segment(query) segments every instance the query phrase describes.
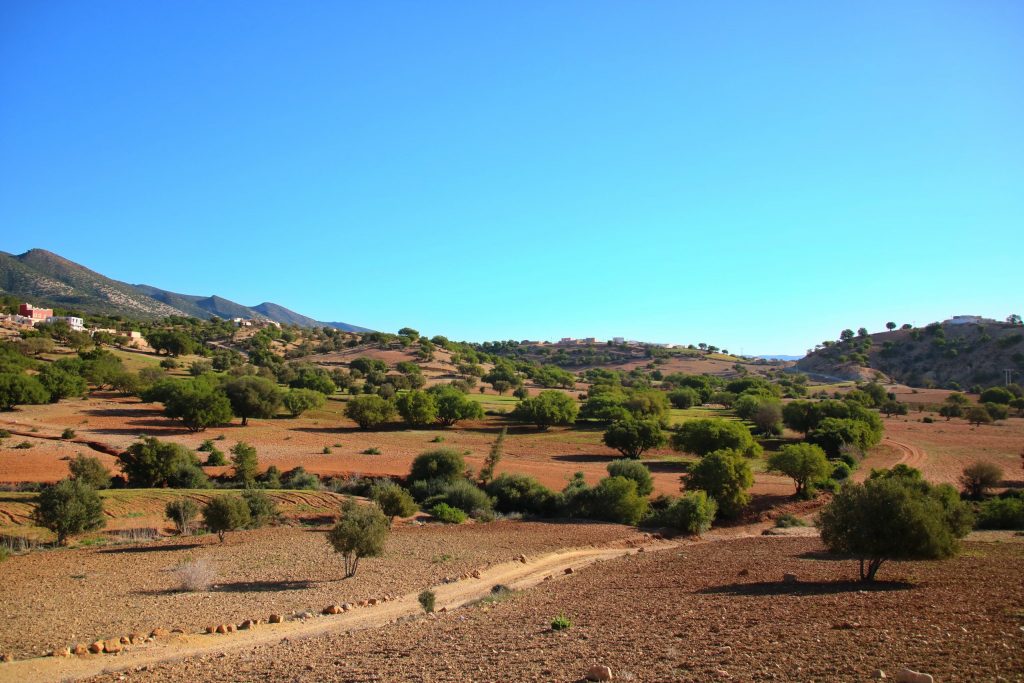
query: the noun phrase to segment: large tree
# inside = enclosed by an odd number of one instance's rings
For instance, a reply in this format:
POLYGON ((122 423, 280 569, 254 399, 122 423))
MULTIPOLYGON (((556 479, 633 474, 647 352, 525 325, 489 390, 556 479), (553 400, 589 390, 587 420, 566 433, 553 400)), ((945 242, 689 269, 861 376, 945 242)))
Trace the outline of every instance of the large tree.
POLYGON ((462 420, 482 419, 484 415, 482 405, 470 398, 453 386, 438 385, 428 390, 435 400, 437 407, 437 418, 440 423, 447 426, 451 426, 462 420))
POLYGON ((233 414, 242 419, 242 426, 247 425, 248 418, 273 418, 281 406, 284 397, 283 392, 275 383, 265 378, 257 376, 244 376, 230 380, 224 384, 224 390, 230 403, 233 414))
POLYGON ((734 449, 747 456, 753 457, 761 454, 762 449, 755 441, 748 428, 740 422, 716 418, 700 418, 687 421, 672 435, 671 446, 675 450, 702 456, 720 449, 734 449))
POLYGON ((164 402, 166 415, 171 418, 180 420, 189 430, 195 432, 202 431, 211 426, 226 424, 230 422, 232 415, 232 407, 228 398, 216 381, 208 376, 202 376, 174 384, 164 402))
POLYGON ((0 374, 0 410, 10 410, 19 405, 42 404, 48 402, 50 396, 42 384, 35 377, 31 377, 20 372, 5 372, 0 374))
POLYGON ((120 467, 127 478, 130 486, 144 488, 172 487, 179 488, 204 488, 209 485, 200 467, 198 458, 184 446, 176 443, 162 442, 153 437, 147 437, 129 446, 127 450, 119 455, 120 467))
POLYGON ((684 489, 689 490, 703 490, 717 502, 719 513, 724 517, 733 518, 738 517, 750 500, 750 495, 747 491, 753 484, 753 474, 748 461, 740 452, 730 449, 721 449, 708 454, 692 466, 684 481, 684 489))
POLYGON ((105 524, 102 502, 94 488, 79 480, 66 479, 44 489, 40 492, 33 516, 37 524, 56 533, 58 544, 64 545, 68 536, 102 528, 105 524))
POLYGON ((376 504, 360 505, 352 498, 347 498, 342 506, 341 518, 328 534, 328 541, 335 551, 344 557, 345 577, 349 578, 356 574, 361 558, 379 556, 383 551, 386 538, 390 529, 390 522, 381 509, 376 504))
POLYGON ((541 392, 535 397, 522 400, 514 410, 513 415, 516 419, 534 424, 540 429, 546 429, 553 425, 570 425, 574 423, 579 410, 577 403, 572 397, 558 390, 546 390, 541 392))
POLYGON ((419 390, 411 390, 399 396, 396 400, 396 408, 404 420, 411 426, 424 426, 432 424, 438 419, 438 407, 433 394, 419 390))
POLYGON ((352 398, 348 401, 345 411, 346 416, 353 420, 363 429, 368 429, 380 426, 392 418, 395 412, 395 407, 394 403, 374 394, 366 394, 352 398))
POLYGON ((826 457, 825 452, 818 446, 806 443, 785 445, 779 452, 772 455, 768 458, 768 466, 771 471, 778 472, 793 479, 796 485, 796 495, 800 497, 810 493, 810 486, 814 480, 827 478, 832 468, 826 457))
POLYGON ((663 446, 667 440, 658 421, 653 419, 641 420, 629 418, 612 423, 603 435, 603 440, 606 445, 619 451, 626 458, 639 458, 646 450, 663 446))

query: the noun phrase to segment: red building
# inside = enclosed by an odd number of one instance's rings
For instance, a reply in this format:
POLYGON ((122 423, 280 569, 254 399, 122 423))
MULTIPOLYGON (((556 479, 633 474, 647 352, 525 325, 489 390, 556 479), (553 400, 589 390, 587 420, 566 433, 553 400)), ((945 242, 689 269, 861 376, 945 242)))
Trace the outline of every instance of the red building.
POLYGON ((48 318, 53 316, 53 309, 48 309, 36 308, 27 303, 22 303, 19 308, 19 315, 32 319, 34 321, 44 321, 48 318))

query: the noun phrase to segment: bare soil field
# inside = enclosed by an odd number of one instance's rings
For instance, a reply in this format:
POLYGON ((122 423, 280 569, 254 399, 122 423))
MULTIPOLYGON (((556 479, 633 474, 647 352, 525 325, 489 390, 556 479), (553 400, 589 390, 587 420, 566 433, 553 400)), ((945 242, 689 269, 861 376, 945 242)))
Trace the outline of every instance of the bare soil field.
POLYGON ((622 542, 644 537, 633 528, 613 524, 571 523, 495 522, 454 526, 428 525, 398 525, 389 537, 383 557, 364 559, 356 576, 345 580, 342 562, 326 542, 324 527, 280 527, 229 533, 222 545, 214 535, 184 537, 142 545, 51 550, 13 556, 3 564, 4 580, 0 585, 0 603, 6 606, 0 631, 0 651, 21 658, 43 655, 49 649, 160 628, 198 632, 210 624, 238 623, 246 619, 266 618, 269 613, 318 612, 327 605, 415 592, 488 566, 513 560, 519 553, 529 556, 561 549, 622 542), (176 568, 183 563, 202 560, 212 568, 212 587, 209 591, 180 592, 176 568))
POLYGON ((939 681, 1024 681, 1024 588, 1018 572, 1024 553, 1021 538, 1004 533, 965 543, 966 551, 956 559, 941 562, 885 564, 876 585, 854 583, 855 563, 825 555, 818 539, 761 537, 701 543, 607 560, 499 601, 487 601, 431 619, 421 618, 379 628, 294 639, 99 676, 94 681, 140 680, 174 683, 199 680, 266 681, 578 681, 592 664, 609 665, 618 681, 695 680, 868 681, 879 668, 891 678, 903 666, 932 674, 939 681), (571 620, 571 628, 555 633, 549 623, 560 614, 571 620), (796 572, 799 582, 782 583, 782 572, 796 572))

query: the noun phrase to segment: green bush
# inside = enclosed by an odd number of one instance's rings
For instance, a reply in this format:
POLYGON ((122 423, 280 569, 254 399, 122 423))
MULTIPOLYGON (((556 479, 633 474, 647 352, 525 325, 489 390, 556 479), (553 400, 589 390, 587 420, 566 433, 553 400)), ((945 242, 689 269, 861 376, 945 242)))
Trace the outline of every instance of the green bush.
POLYGON ((689 534, 700 535, 710 529, 717 512, 717 503, 703 491, 692 491, 686 493, 670 502, 667 507, 656 516, 657 523, 689 534))
POLYGON ((708 454, 691 468, 684 482, 686 490, 704 490, 716 501, 720 515, 727 518, 736 518, 741 514, 743 509, 750 501, 750 495, 747 491, 753 484, 753 474, 749 464, 742 454, 734 450, 722 449, 708 454))
POLYGON ((205 526, 212 532, 217 533, 220 541, 223 542, 226 532, 244 528, 250 524, 251 516, 247 502, 237 495, 220 495, 207 502, 202 511, 205 526))
POLYGON ((75 430, 71 428, 65 428, 61 434, 61 438, 66 440, 75 438, 76 434, 75 430))
POLYGON ((630 418, 614 421, 603 434, 603 441, 608 447, 616 449, 626 458, 639 458, 646 450, 663 446, 667 440, 657 419, 640 420, 630 417, 630 418))
POLYGON ((838 481, 843 481, 847 479, 853 471, 850 465, 844 461, 834 462, 831 474, 831 479, 838 481))
POLYGON ((105 524, 102 502, 97 492, 89 485, 78 480, 65 479, 51 486, 44 488, 39 495, 33 517, 36 524, 52 531, 56 534, 58 544, 64 545, 68 536, 102 528, 105 524))
POLYGON ((180 498, 168 502, 165 508, 165 515, 175 526, 176 530, 179 535, 187 534, 192 523, 199 514, 199 507, 193 500, 185 498, 180 498))
POLYGON ((134 443, 123 453, 118 456, 120 467, 126 476, 130 486, 144 488, 208 488, 210 483, 200 468, 198 458, 190 451, 180 444, 169 442, 162 442, 153 437, 145 437, 141 441, 134 443))
POLYGON ((436 519, 441 522, 451 524, 460 524, 466 521, 468 517, 462 510, 452 507, 445 503, 439 503, 430 508, 430 514, 436 519))
POLYGON ((276 504, 265 492, 255 489, 247 489, 242 493, 242 497, 246 504, 249 510, 250 521, 248 525, 251 528, 258 528, 277 520, 280 515, 276 504))
POLYGON ((636 460, 620 459, 609 463, 606 468, 609 476, 613 477, 620 476, 635 482, 637 486, 637 493, 642 496, 649 496, 653 491, 653 480, 649 469, 642 463, 636 460))
POLYGON ((775 528, 809 527, 807 522, 802 519, 791 514, 787 513, 777 518, 775 522, 775 528))
POLYGON ((433 613, 435 609, 436 599, 435 593, 430 590, 423 590, 418 597, 418 601, 424 612, 428 614, 433 613))
POLYGON ((211 444, 211 447, 209 448, 207 458, 205 462, 205 466, 226 466, 227 461, 224 453, 211 444))
POLYGON ((556 516, 560 513, 561 502, 559 494, 540 484, 536 479, 522 474, 505 473, 500 475, 486 485, 485 489, 488 495, 495 499, 495 508, 502 513, 518 513, 543 517, 556 516))
POLYGON ((424 481, 436 479, 451 481, 464 477, 466 467, 462 454, 455 450, 446 448, 440 448, 422 453, 413 460, 408 478, 410 482, 424 481))
POLYGON ((376 504, 360 505, 352 498, 347 498, 342 506, 342 517, 328 534, 328 541, 334 550, 343 556, 345 565, 345 577, 355 576, 361 557, 377 557, 383 552, 385 541, 390 530, 390 524, 386 516, 376 504))
POLYGON ((513 417, 520 421, 534 424, 540 429, 546 429, 553 425, 570 425, 574 423, 580 408, 576 401, 568 395, 558 390, 546 390, 540 392, 537 396, 521 400, 512 413, 513 417))
POLYGON ((428 506, 438 503, 445 503, 470 515, 476 517, 493 509, 493 502, 486 493, 469 481, 464 479, 458 479, 446 483, 441 490, 427 501, 428 506))
POLYGON ((796 485, 795 495, 799 497, 807 497, 814 493, 810 483, 815 480, 828 477, 833 468, 826 458, 825 453, 819 446, 806 443, 785 445, 779 452, 771 455, 768 459, 768 465, 769 471, 778 472, 793 479, 796 485))
POLYGON ((552 620, 551 625, 551 629, 554 631, 559 631, 571 629, 572 624, 571 620, 567 617, 563 615, 559 615, 552 620))
POLYGON ((367 455, 379 455, 383 452, 378 448, 374 447, 370 447, 362 451, 361 453, 367 455))
POLYGON ((411 494, 405 489, 391 481, 384 481, 373 486, 370 492, 370 498, 377 503, 391 523, 395 517, 409 517, 417 512, 418 508, 411 494))
POLYGON ((111 475, 98 458, 79 453, 69 463, 69 470, 72 479, 80 481, 98 490, 109 488, 111 483, 111 475))
POLYGON ((351 399, 346 404, 345 415, 358 424, 360 428, 365 429, 375 428, 389 421, 395 415, 395 404, 375 394, 365 394, 351 399))
POLYGON ((603 478, 596 487, 588 490, 582 498, 583 505, 582 516, 594 519, 632 525, 637 524, 646 514, 648 507, 648 500, 637 493, 637 485, 635 481, 619 476, 603 478))
POLYGON ((985 529, 1009 529, 1024 530, 1024 499, 1011 497, 1005 498, 996 498, 985 501, 980 506, 977 521, 978 528, 985 529))
POLYGON ((313 389, 299 388, 291 389, 284 394, 283 401, 284 408, 294 417, 298 417, 310 410, 314 410, 323 407, 326 401, 326 396, 321 392, 313 389))
POLYGON ((748 428, 740 422, 716 418, 702 418, 690 420, 681 425, 672 436, 671 445, 674 450, 686 452, 701 456, 722 449, 732 449, 750 457, 760 456, 762 452, 761 446, 755 442, 748 428))

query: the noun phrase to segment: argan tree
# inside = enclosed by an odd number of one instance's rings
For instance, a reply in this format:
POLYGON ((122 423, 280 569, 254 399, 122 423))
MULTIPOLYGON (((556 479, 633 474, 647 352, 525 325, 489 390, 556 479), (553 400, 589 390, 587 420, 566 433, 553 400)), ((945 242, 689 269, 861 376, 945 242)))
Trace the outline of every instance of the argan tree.
POLYGON ((816 445, 804 443, 786 445, 778 452, 768 457, 768 466, 770 471, 781 473, 793 479, 796 485, 796 497, 805 497, 812 493, 811 484, 814 480, 827 478, 832 469, 823 449, 816 445))
POLYGON ((102 502, 97 492, 89 485, 78 480, 66 479, 44 488, 39 495, 32 519, 39 525, 56 533, 58 545, 65 545, 68 536, 102 528, 105 524, 102 502))
POLYGON ((247 502, 241 497, 237 495, 222 495, 213 498, 205 505, 202 512, 205 526, 212 532, 217 533, 221 543, 223 543, 226 532, 246 527, 251 522, 251 514, 247 502))
POLYGON ((350 497, 343 502, 341 518, 328 534, 328 541, 334 550, 343 556, 346 579, 356 574, 361 558, 378 556, 383 552, 385 540, 390 529, 390 522, 377 504, 361 505, 350 497))

